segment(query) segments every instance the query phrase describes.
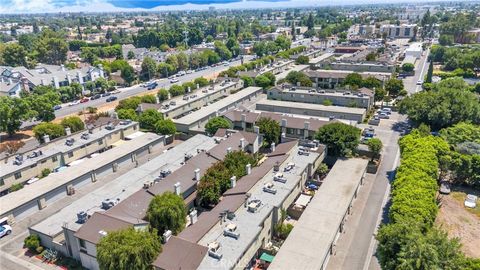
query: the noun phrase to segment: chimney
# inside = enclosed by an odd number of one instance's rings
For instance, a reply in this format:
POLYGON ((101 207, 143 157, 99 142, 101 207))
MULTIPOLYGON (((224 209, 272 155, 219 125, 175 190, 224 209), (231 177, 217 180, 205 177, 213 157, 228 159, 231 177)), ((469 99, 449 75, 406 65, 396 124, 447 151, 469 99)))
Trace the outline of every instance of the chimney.
POLYGON ((66 126, 65 131, 66 136, 70 136, 71 134, 71 130, 68 126, 67 128, 66 126))
POLYGON ((47 86, 46 80, 42 78, 41 81, 41 85, 46 86, 47 86))
POLYGON ((65 71, 65 67, 62 63, 61 68, 62 69, 60 70, 65 71))
POLYGON ((274 142, 272 142, 271 147, 271 152, 274 152, 275 150, 275 146, 276 146, 274 142))
POLYGON ((66 76, 69 86, 71 84, 72 80, 70 74, 67 74, 66 76))
POLYGON ((200 169, 198 168, 194 170, 194 177, 195 181, 200 181, 200 169))
POLYGON ((49 143, 50 142, 50 138, 49 135, 45 135, 44 134, 43 139, 45 143, 49 143))
POLYGON ((118 116, 117 111, 116 113, 115 111, 111 113, 112 118, 117 119, 118 119, 118 116))
POLYGON ((281 141, 282 143, 285 142, 286 138, 286 134, 284 131, 281 135, 281 141))
POLYGON ((232 152, 232 147, 228 147, 227 150, 227 154, 232 152))
POLYGON ((301 82, 297 82, 297 86, 300 87, 301 86, 301 82))
POLYGON ((231 188, 235 187, 236 185, 236 176, 232 176, 230 179, 231 184, 231 188))
POLYGON ((189 214, 191 224, 195 224, 197 221, 198 220, 197 215, 197 210, 195 209, 193 209, 189 214))
POLYGON ((244 150, 245 148, 245 140, 246 139, 242 138, 240 140, 240 146, 241 150, 244 150))
POLYGON ((174 188, 176 196, 177 195, 181 195, 181 186, 180 182, 178 182, 174 184, 174 188))
POLYGON ((198 88, 199 90, 200 86, 197 82, 196 87, 197 90, 198 88))
POLYGON ((187 93, 190 93, 191 91, 191 87, 189 85, 187 93))
POLYGON ((258 126, 254 126, 253 129, 254 129, 254 133, 259 134, 260 133, 259 128, 258 126))
POLYGON ((282 119, 281 122, 281 127, 286 127, 287 125, 287 119, 282 119))
POLYGON ((248 164, 244 167, 246 167, 246 173, 247 175, 251 174, 251 164, 248 164))
POLYGON ((8 79, 8 84, 11 85, 13 83, 11 78, 8 79))
POLYGON ((139 104, 138 106, 138 110, 139 112, 143 112, 143 108, 142 104, 139 104))

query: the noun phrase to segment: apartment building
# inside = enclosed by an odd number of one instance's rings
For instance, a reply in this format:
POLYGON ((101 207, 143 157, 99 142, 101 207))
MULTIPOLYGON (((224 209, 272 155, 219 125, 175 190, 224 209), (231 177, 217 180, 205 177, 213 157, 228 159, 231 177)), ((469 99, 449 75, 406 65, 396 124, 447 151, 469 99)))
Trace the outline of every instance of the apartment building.
POLYGON ((24 153, 18 153, 14 156, 7 157, 0 161, 0 192, 5 193, 14 184, 32 182, 36 181, 44 169, 48 169, 53 172, 61 170, 78 160, 96 153, 100 153, 115 146, 116 143, 126 138, 139 129, 139 123, 130 121, 123 121, 111 118, 100 118, 89 129, 72 134, 69 128, 65 129, 66 136, 51 140, 47 134, 43 139, 45 143, 36 148, 24 153))
POLYGON ((388 24, 384 25, 381 25, 379 30, 380 34, 385 34, 388 36, 387 37, 396 39, 397 38, 412 38, 416 35, 416 31, 417 25, 415 24, 403 24, 399 25, 388 24))
POLYGON ((318 69, 316 70, 307 70, 304 72, 310 79, 313 83, 313 87, 316 87, 324 89, 331 89, 344 88, 344 81, 347 77, 349 75, 353 73, 357 73, 364 79, 371 77, 375 78, 383 83, 390 79, 393 73, 385 72, 357 72, 349 70, 330 70, 318 69))

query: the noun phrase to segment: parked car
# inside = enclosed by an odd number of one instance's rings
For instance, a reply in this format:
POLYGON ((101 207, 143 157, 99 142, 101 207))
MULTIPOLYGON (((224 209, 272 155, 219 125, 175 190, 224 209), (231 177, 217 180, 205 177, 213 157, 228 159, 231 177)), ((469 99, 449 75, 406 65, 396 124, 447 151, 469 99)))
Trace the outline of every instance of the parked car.
POLYGON ((85 97, 81 99, 80 102, 81 103, 85 103, 89 101, 90 99, 86 97, 85 97))
POLYGON ((89 99, 93 100, 101 98, 101 95, 99 94, 97 94, 93 96, 89 99))
POLYGON ((106 97, 111 95, 111 93, 109 92, 105 92, 105 93, 100 96, 102 97, 106 97))
POLYGON ((70 101, 69 106, 73 106, 79 104, 80 102, 80 100, 75 100, 71 102, 70 101))
POLYGON ((158 85, 158 83, 156 82, 154 82, 147 85, 147 90, 151 90, 156 88, 158 85))
POLYGON ((170 81, 170 83, 175 83, 179 82, 179 79, 176 78, 172 78, 170 81))
POLYGON ((391 117, 386 113, 379 113, 378 116, 380 119, 388 119, 391 117))
POLYGON ((468 194, 464 202, 465 207, 471 208, 475 208, 476 206, 476 202, 478 198, 478 197, 472 194, 468 194))
POLYGON ((106 99, 107 102, 111 102, 116 100, 119 99, 115 96, 111 96, 106 99))
POLYGON ((52 108, 55 110, 59 110, 63 107, 60 105, 56 105, 52 108))
POLYGON ((418 80, 416 84, 417 85, 422 85, 423 83, 423 81, 422 80, 418 80))
POLYGON ((0 228, 0 237, 7 236, 5 235, 10 235, 12 232, 12 228, 8 225, 1 225, 0 228))

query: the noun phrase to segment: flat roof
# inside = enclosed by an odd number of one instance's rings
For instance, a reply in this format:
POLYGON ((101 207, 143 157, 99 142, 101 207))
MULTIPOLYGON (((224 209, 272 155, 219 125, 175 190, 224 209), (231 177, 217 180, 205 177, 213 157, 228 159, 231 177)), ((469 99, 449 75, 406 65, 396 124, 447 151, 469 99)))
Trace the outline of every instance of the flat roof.
POLYGON ((192 103, 202 99, 213 94, 220 92, 239 83, 240 82, 231 80, 233 81, 228 81, 222 80, 222 82, 214 84, 214 89, 210 89, 211 87, 210 85, 206 86, 185 94, 189 99, 185 101, 184 96, 178 96, 160 103, 156 104, 142 103, 141 106, 145 109, 154 108, 165 114, 178 109, 184 106, 192 103), (163 105, 168 104, 173 101, 177 103, 174 107, 170 105, 168 109, 161 108, 163 105), (193 94, 195 97, 191 97, 193 94))
POLYGON ((178 119, 175 119, 174 122, 178 124, 190 125, 213 114, 238 101, 245 98, 250 95, 262 91, 262 88, 258 87, 248 87, 234 94, 229 95, 222 99, 205 107, 203 107, 199 110, 178 119))
POLYGON ((335 164, 325 179, 323 183, 295 225, 293 229, 281 247, 269 269, 275 270, 278 269, 321 269, 330 250, 330 246, 334 240, 341 223, 368 164, 368 160, 356 158, 350 159, 339 159, 335 164))
POLYGON ((85 159, 85 161, 68 168, 57 173, 53 173, 44 178, 25 187, 15 192, 10 193, 5 196, 0 197, 0 211, 1 215, 9 212, 24 204, 72 181, 88 173, 97 168, 100 168, 113 162, 119 158, 129 154, 136 150, 148 145, 153 141, 159 140, 163 137, 156 134, 151 133, 147 133, 132 140, 128 141, 121 145, 113 148, 91 158, 85 159))
MULTIPOLYGON (((337 97, 342 97, 356 99, 370 99, 371 96, 352 90, 337 91, 333 90, 323 90, 323 92, 318 92, 316 88, 306 87, 298 87, 293 86, 283 89, 279 87, 270 89, 270 91, 277 91, 282 93, 291 94, 300 94, 310 96, 308 95, 314 96, 337 97), (290 90, 294 87, 296 90, 290 90)), ((369 91, 373 92, 372 90, 369 91)))
POLYGON ((258 240, 259 234, 263 228, 263 224, 274 209, 280 207, 285 200, 297 186, 301 180, 303 171, 321 155, 317 153, 311 152, 309 156, 302 155, 298 155, 298 146, 295 146, 290 155, 285 155, 280 163, 280 170, 287 180, 286 184, 273 181, 274 173, 273 168, 276 162, 267 163, 268 171, 258 179, 253 187, 248 191, 251 195, 250 199, 261 199, 262 205, 257 213, 251 213, 245 207, 241 207, 246 197, 241 198, 239 208, 234 212, 236 217, 221 224, 217 215, 215 226, 197 243, 205 246, 214 241, 219 242, 221 247, 217 252, 223 256, 220 261, 209 256, 205 256, 198 269, 224 269, 226 264, 228 268, 233 268, 238 261, 243 257, 244 253, 254 241, 258 240), (229 237, 223 236, 223 231, 226 226, 232 223, 237 226, 236 232, 240 233, 240 237, 236 239, 229 237), (273 183, 276 190, 276 194, 268 193, 262 190, 266 183, 273 183), (283 172, 284 167, 290 162, 294 162, 295 166, 291 171, 283 172))
POLYGON ((317 57, 313 58, 309 60, 309 64, 316 64, 328 58, 333 56, 335 54, 331 53, 326 53, 324 54, 323 54, 317 57))
POLYGON ((101 207, 102 201, 106 199, 123 201, 128 197, 142 188, 144 183, 148 181, 152 181, 157 178, 161 170, 168 170, 175 171, 182 166, 180 162, 183 162, 185 153, 195 155, 197 154, 196 148, 208 149, 216 145, 212 138, 199 134, 186 141, 179 144, 170 150, 166 151, 142 165, 129 171, 112 181, 107 185, 101 187, 76 200, 72 203, 58 212, 30 228, 34 230, 53 237, 62 232, 62 226, 66 223, 70 230, 76 231, 83 225, 78 223, 76 214, 81 211, 84 211, 91 215, 95 212, 105 212, 101 207))
POLYGON ((31 152, 23 153, 23 163, 20 165, 13 165, 15 158, 11 157, 10 156, 9 161, 6 165, 3 161, 0 167, 0 176, 2 177, 11 174, 35 164, 40 161, 61 153, 69 152, 82 146, 93 142, 119 130, 123 130, 137 124, 136 122, 121 122, 124 124, 114 125, 114 129, 110 130, 103 128, 98 128, 91 130, 94 132, 89 133, 87 129, 69 136, 65 136, 55 140, 53 140, 49 143, 41 145, 33 151, 42 151, 42 155, 34 158, 28 158, 27 156, 31 152), (74 139, 73 145, 71 146, 66 145, 66 139, 74 139), (89 135, 87 139, 82 139, 81 137, 85 132, 89 135))
POLYGON ((296 102, 283 101, 271 100, 265 99, 257 102, 257 110, 259 105, 270 106, 276 107, 295 108, 300 108, 310 110, 323 111, 336 112, 340 113, 357 114, 362 115, 366 113, 366 109, 362 108, 356 108, 336 106, 327 106, 319 104, 306 103, 296 102))

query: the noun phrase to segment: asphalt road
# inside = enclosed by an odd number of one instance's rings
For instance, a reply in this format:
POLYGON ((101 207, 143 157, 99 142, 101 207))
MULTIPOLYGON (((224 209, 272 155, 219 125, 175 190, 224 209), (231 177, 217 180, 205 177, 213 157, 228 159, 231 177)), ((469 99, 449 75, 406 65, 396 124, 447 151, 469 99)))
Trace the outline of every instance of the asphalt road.
MULTIPOLYGON (((236 66, 241 64, 241 61, 228 62, 228 66, 221 65, 214 67, 209 67, 208 69, 195 72, 178 77, 179 80, 180 81, 174 84, 180 84, 191 81, 199 77, 208 77, 215 76, 232 66, 236 66)), ((86 109, 88 107, 98 107, 106 104, 107 97, 102 97, 102 98, 71 106, 64 104, 62 105, 63 107, 55 112, 56 117, 63 117, 72 114, 74 114, 86 109)), ((161 88, 169 88, 172 84, 167 78, 157 80, 159 85, 155 90, 148 90, 144 87, 137 85, 130 87, 119 89, 120 93, 114 95, 120 100, 146 92, 156 93, 157 90, 161 88)), ((254 56, 246 56, 243 62, 247 62, 254 56)))
POLYGON ((418 60, 415 66, 415 72, 414 76, 410 76, 403 79, 405 89, 406 89, 409 95, 416 93, 422 90, 422 86, 417 84, 418 79, 423 81, 425 75, 428 70, 428 61, 427 61, 430 51, 431 50, 427 49, 424 54, 419 61, 418 60))

